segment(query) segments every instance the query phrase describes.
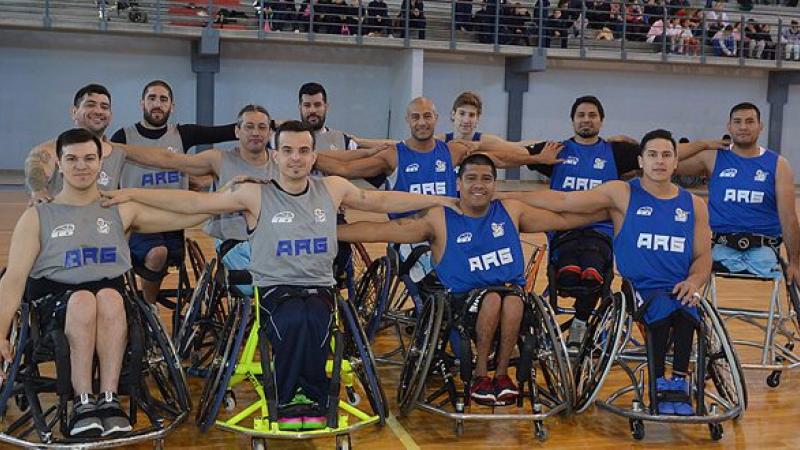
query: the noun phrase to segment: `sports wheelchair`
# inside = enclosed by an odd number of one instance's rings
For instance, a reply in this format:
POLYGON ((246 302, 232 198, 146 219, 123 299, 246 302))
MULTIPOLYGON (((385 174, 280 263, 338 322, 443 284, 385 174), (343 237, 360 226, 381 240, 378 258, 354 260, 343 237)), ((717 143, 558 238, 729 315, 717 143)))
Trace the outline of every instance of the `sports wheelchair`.
POLYGON ((800 293, 796 284, 788 282, 784 276, 788 264, 780 253, 781 239, 749 234, 736 235, 715 235, 715 243, 722 245, 728 245, 743 251, 754 246, 766 246, 773 251, 781 271, 781 276, 775 278, 756 275, 748 272, 731 272, 719 262, 714 263, 710 279, 706 286, 706 294, 726 321, 738 320, 754 327, 763 332, 763 340, 759 341, 743 339, 734 339, 733 343, 738 346, 757 349, 759 356, 755 361, 746 362, 741 365, 745 369, 771 371, 766 380, 767 385, 773 388, 779 386, 783 371, 800 368, 800 356, 793 350, 800 336, 800 328, 798 328, 798 313, 800 313, 800 293), (717 278, 755 281, 761 284, 768 283, 772 284, 768 310, 763 310, 723 307, 719 307, 718 296, 717 278), (785 299, 781 298, 781 291, 785 291, 785 299))
MULTIPOLYGON (((629 378, 630 384, 616 390, 603 400, 598 400, 594 403, 603 410, 628 418, 632 436, 639 441, 645 437, 644 421, 685 424, 704 424, 708 426, 711 438, 716 441, 723 437, 723 426, 721 422, 742 417, 747 405, 747 392, 741 366, 721 317, 714 307, 705 298, 701 298, 697 306, 700 319, 696 325, 688 380, 690 397, 694 402, 695 416, 659 415, 657 405, 659 400, 653 368, 653 348, 649 328, 641 322, 634 322, 633 317, 640 319, 648 304, 638 305, 631 285, 623 279, 622 291, 617 294, 630 314, 624 321, 623 347, 611 362, 629 378)), ((666 365, 671 364, 672 354, 667 352, 666 365)))
POLYGON ((111 438, 76 439, 68 436, 69 403, 74 397, 71 384, 69 348, 64 329, 40 328, 39 306, 48 301, 66 301, 71 292, 67 292, 56 297, 49 295, 40 299, 24 299, 14 320, 9 338, 14 356, 12 361, 3 366, 8 378, 0 383, 0 420, 10 419, 11 423, 0 431, 0 441, 19 446, 43 448, 107 448, 153 440, 156 448, 163 448, 164 440, 185 418, 191 406, 188 389, 172 345, 159 320, 143 300, 129 292, 122 292, 128 324, 128 340, 119 381, 119 394, 129 396, 128 414, 134 430, 121 437, 111 438), (19 411, 13 411, 9 403, 12 399, 19 411))
MULTIPOLYGON (((464 420, 528 420, 533 422, 537 439, 544 441, 549 437, 543 420, 558 414, 568 415, 572 408, 572 380, 566 349, 550 306, 539 297, 525 292, 520 289, 502 286, 470 291, 462 308, 454 311, 448 294, 443 289, 426 294, 424 303, 406 353, 397 394, 401 415, 407 415, 416 408, 454 419, 456 435, 463 432, 464 420), (472 344, 475 333, 473 328, 483 297, 490 292, 519 295, 523 299, 524 307, 519 339, 517 343, 518 354, 512 358, 511 366, 516 367, 516 377, 520 391, 516 404, 517 413, 497 413, 497 408, 506 404, 487 405, 488 411, 479 411, 484 407, 471 405, 470 391, 474 359, 472 344), (523 410, 525 399, 530 400, 529 412, 523 410), (457 373, 461 381, 461 387, 456 380, 457 373), (434 387, 433 380, 442 383, 434 387)), ((493 369, 493 361, 489 360, 489 370, 493 369)))

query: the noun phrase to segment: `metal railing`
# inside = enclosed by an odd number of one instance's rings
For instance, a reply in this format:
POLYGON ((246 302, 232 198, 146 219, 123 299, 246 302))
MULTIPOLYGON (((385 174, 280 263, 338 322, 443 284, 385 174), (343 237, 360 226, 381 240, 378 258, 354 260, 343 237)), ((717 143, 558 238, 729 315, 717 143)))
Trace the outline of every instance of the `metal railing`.
POLYGON ((221 1, 204 0, 192 2, 174 1, 45 0, 36 2, 0 0, 0 26, 22 26, 39 25, 44 28, 81 28, 162 33, 171 30, 211 27, 261 39, 278 37, 314 41, 325 35, 334 40, 359 44, 380 42, 402 46, 442 43, 451 49, 466 48, 505 52, 532 47, 543 53, 545 49, 553 49, 551 54, 589 58, 629 59, 633 55, 661 61, 707 62, 710 57, 740 65, 781 66, 788 58, 800 59, 800 26, 789 25, 800 16, 792 13, 726 11, 727 20, 720 19, 720 11, 700 8, 664 6, 629 2, 583 0, 569 8, 549 8, 539 1, 534 6, 485 0, 481 4, 460 0, 362 0, 304 0, 296 5, 293 0, 221 1))

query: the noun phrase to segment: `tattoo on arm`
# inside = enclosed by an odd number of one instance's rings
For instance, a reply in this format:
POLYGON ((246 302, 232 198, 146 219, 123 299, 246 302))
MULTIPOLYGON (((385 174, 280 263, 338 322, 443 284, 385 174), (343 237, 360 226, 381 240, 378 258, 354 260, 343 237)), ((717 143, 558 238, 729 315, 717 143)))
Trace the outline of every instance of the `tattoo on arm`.
POLYGON ((50 154, 44 151, 35 151, 26 160, 25 166, 26 184, 31 191, 39 191, 45 189, 47 186, 49 179, 46 172, 46 167, 49 163, 51 158, 50 154))

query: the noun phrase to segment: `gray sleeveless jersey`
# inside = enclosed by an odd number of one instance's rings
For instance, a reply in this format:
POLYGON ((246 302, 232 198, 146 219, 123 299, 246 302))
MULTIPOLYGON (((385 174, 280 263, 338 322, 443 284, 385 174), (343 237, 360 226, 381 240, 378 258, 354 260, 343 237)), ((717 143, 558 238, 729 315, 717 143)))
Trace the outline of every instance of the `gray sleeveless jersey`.
POLYGON ((62 283, 75 284, 115 278, 124 274, 131 268, 131 259, 122 221, 117 207, 103 208, 98 200, 86 206, 77 206, 52 203, 40 204, 36 206, 39 217, 40 229, 40 251, 29 276, 38 280, 43 278, 62 283))
POLYGON ((334 150, 347 150, 349 140, 345 139, 345 135, 342 131, 326 128, 323 130, 318 130, 314 132, 315 140, 315 151, 334 150))
MULTIPOLYGON (((221 151, 222 161, 218 180, 216 182, 218 189, 236 176, 243 175, 266 179, 278 178, 277 164, 270 160, 263 166, 254 166, 247 162, 239 156, 238 149, 227 151, 221 151)), ((249 239, 246 220, 243 213, 239 212, 214 216, 205 224, 204 231, 211 236, 223 240, 232 239, 245 241, 249 239)))
MULTIPOLYGON (((167 170, 138 164, 128 161, 123 168, 120 180, 120 188, 148 188, 171 189, 188 189, 188 177, 176 170, 167 170)), ((175 125, 169 125, 165 134, 158 139, 147 139, 139 133, 135 126, 128 127, 124 129, 127 144, 157 147, 162 147, 172 152, 183 152, 183 144, 179 133, 175 125)))
MULTIPOLYGON (((119 182, 122 170, 126 163, 126 153, 124 149, 118 146, 112 144, 113 149, 109 156, 103 159, 101 163, 101 169, 98 175, 97 183, 100 190, 115 190, 119 188, 119 182)), ((48 192, 53 196, 57 194, 62 190, 63 184, 63 176, 57 168, 48 182, 48 192)))
POLYGON ((302 286, 333 286, 334 282, 332 266, 337 252, 336 229, 336 211, 323 179, 310 176, 308 190, 300 195, 291 195, 281 190, 274 181, 262 186, 261 193, 261 211, 256 228, 251 235, 251 263, 249 269, 255 285, 262 286, 287 285, 302 286))

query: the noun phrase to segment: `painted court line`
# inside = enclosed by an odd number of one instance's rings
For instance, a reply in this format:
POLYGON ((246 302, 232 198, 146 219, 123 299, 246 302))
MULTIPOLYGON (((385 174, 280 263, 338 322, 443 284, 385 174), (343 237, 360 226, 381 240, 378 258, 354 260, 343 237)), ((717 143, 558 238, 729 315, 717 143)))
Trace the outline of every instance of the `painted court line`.
POLYGON ((387 424, 391 430, 400 441, 403 445, 406 450, 420 450, 420 448, 411 436, 405 429, 397 420, 393 414, 390 414, 386 421, 387 424))

